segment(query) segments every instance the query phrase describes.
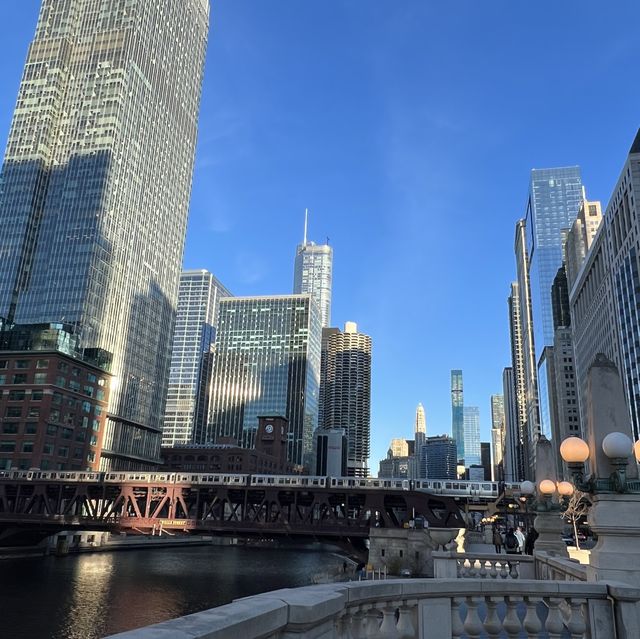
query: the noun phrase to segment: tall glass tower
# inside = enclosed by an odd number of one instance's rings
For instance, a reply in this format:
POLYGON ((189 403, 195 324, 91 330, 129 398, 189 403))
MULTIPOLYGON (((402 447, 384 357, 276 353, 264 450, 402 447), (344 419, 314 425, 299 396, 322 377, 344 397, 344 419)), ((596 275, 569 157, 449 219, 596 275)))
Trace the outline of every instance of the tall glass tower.
POLYGON ((465 467, 469 467, 472 465, 481 465, 480 427, 480 415, 479 408, 474 406, 465 406, 463 409, 464 435, 465 467))
POLYGON ((288 454, 290 462, 311 468, 314 429, 317 425, 320 369, 321 330, 319 312, 313 299, 308 295, 292 295, 288 296, 222 298, 219 306, 212 390, 211 410, 208 430, 197 443, 233 442, 247 448, 253 448, 259 416, 281 416, 289 419, 288 454))
POLYGON ((2 169, 0 201, 0 256, 0 316, 9 324, 63 323, 72 326, 82 348, 107 350, 113 354, 113 379, 101 468, 141 468, 158 460, 170 357, 170 348, 190 196, 209 17, 208 0, 126 0, 43 0, 35 36, 28 53, 2 169))
POLYGON ((218 308, 221 297, 230 297, 231 293, 207 270, 186 270, 181 275, 175 328, 174 332, 168 390, 162 439, 162 446, 170 446, 192 442, 207 426, 210 397, 210 385, 213 362, 213 355, 218 308))
POLYGON ((457 450, 458 460, 465 459, 464 421, 463 402, 463 383, 462 370, 455 369, 451 371, 451 394, 452 416, 452 436, 455 441, 457 450))
POLYGON ((328 244, 320 245, 307 241, 307 232, 308 212, 305 212, 305 226, 303 243, 297 246, 294 270, 294 285, 293 290, 294 294, 309 294, 313 296, 320 310, 322 327, 327 329, 331 322, 332 272, 333 250, 328 244))

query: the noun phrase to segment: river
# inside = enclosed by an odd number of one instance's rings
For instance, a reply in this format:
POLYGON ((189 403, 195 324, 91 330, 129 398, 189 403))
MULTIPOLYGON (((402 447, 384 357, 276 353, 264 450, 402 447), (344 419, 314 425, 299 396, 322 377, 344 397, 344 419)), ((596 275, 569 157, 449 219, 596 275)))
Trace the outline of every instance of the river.
POLYGON ((205 546, 146 550, 134 550, 40 558, 0 560, 0 636, 15 639, 99 639, 108 635, 203 610, 230 602, 234 599, 275 589, 309 584, 314 575, 340 569, 343 559, 324 549, 300 550, 229 546, 205 546))

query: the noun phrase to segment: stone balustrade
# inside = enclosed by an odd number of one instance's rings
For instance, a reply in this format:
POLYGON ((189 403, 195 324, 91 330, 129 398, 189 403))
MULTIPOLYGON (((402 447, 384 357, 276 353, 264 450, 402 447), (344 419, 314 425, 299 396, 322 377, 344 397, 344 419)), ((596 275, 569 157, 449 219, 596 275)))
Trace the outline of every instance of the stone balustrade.
POLYGON ((458 553, 450 551, 432 553, 435 578, 477 578, 500 579, 531 579, 535 577, 534 562, 533 557, 527 555, 483 553, 458 553))
POLYGON ((640 635, 640 589, 602 582, 592 583, 516 580, 508 582, 497 579, 408 579, 379 582, 355 582, 280 590, 239 600, 231 604, 171 621, 113 636, 109 639, 449 639, 499 638, 504 639, 637 639, 640 635))
POLYGON ((579 563, 578 561, 567 558, 553 556, 543 552, 534 552, 535 563, 535 578, 543 580, 572 581, 579 581, 583 582, 587 581, 587 566, 579 563))

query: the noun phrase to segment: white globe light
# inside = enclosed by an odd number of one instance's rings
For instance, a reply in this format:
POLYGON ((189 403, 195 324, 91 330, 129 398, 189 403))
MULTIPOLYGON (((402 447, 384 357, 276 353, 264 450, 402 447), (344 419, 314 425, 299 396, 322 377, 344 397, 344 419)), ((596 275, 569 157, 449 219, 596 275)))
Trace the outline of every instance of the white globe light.
POLYGON ((571 463, 583 463, 589 458, 589 449, 587 443, 579 437, 567 437, 561 444, 560 449, 560 453, 564 461, 571 463))
POLYGON ((539 490, 541 494, 548 495, 552 495, 556 490, 556 485, 554 481, 547 479, 544 480, 539 483, 539 490))
POLYGON ((530 481, 523 481, 520 485, 520 489, 521 493, 527 495, 531 495, 534 493, 535 489, 535 485, 530 481))
POLYGON ((568 496, 572 495, 574 491, 574 487, 570 482, 566 481, 562 481, 557 484, 558 493, 562 496, 568 496))
POLYGON ((606 456, 611 459, 616 458, 628 458, 633 452, 633 442, 626 434, 619 432, 614 432, 609 434, 602 440, 602 448, 606 456))

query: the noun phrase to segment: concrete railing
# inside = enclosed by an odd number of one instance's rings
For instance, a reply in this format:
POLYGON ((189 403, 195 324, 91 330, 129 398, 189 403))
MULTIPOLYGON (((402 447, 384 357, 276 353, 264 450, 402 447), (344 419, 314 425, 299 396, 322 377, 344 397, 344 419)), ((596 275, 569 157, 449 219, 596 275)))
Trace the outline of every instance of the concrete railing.
POLYGON ((587 566, 569 558, 553 556, 543 552, 534 552, 535 572, 535 578, 542 580, 575 581, 587 582, 587 566))
POLYGON ((513 554, 476 553, 472 552, 460 553, 448 551, 432 553, 434 568, 434 577, 447 579, 458 578, 518 579, 535 579, 534 561, 532 556, 513 554))
POLYGON ((539 639, 637 639, 640 635, 640 590, 604 582, 590 583, 519 580, 507 583, 500 580, 476 579, 425 579, 362 583, 356 582, 281 590, 239 600, 231 604, 171 621, 113 636, 111 639, 438 639, 475 639, 481 637, 515 639, 534 637, 539 639))

